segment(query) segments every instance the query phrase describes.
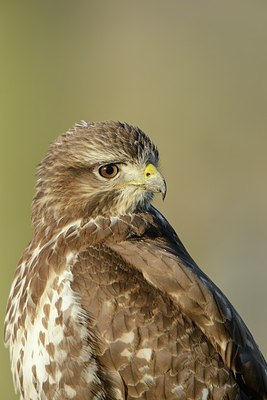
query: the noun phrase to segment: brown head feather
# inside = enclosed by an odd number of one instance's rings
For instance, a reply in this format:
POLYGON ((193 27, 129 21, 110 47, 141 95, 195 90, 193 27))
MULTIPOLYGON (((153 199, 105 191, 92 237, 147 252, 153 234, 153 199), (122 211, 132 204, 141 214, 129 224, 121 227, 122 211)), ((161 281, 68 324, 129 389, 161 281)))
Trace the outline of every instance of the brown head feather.
MULTIPOLYGON (((97 172, 99 167, 106 164, 118 163, 141 166, 151 163, 157 166, 158 160, 158 152, 156 147, 145 133, 138 128, 125 123, 111 121, 88 123, 82 121, 67 132, 62 134, 50 147, 49 151, 42 163, 38 166, 36 192, 33 202, 33 209, 32 218, 35 228, 55 222, 77 219, 78 218, 97 215, 116 214, 116 209, 123 209, 121 205, 129 196, 129 192, 124 196, 124 188, 114 188, 111 181, 103 181, 97 172)), ((136 195, 136 201, 131 195, 131 206, 146 208, 146 204, 151 200, 152 194, 132 188, 132 195, 136 195)), ((125 203, 125 212, 128 207, 125 203)))

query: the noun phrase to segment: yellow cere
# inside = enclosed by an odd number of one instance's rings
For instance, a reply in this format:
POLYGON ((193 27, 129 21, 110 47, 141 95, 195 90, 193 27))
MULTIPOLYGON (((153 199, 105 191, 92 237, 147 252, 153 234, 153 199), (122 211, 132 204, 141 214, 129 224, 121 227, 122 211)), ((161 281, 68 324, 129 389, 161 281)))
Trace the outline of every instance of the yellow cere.
POLYGON ((158 174, 158 171, 154 165, 150 163, 146 166, 145 171, 145 177, 148 178, 154 176, 157 172, 158 174))

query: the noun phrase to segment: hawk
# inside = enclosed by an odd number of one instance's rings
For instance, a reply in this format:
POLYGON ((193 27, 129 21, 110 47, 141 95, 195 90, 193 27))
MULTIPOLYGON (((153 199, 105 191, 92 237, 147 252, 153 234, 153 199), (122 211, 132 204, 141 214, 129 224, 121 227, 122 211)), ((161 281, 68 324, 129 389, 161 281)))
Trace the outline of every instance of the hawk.
POLYGON ((190 256, 169 223, 151 204, 154 193, 160 193, 165 197, 166 183, 158 168, 159 158, 157 148, 143 131, 126 123, 108 121, 91 123, 82 121, 57 139, 38 168, 36 192, 33 202, 32 216, 34 235, 17 268, 8 303, 5 324, 5 340, 10 349, 12 371, 16 389, 23 400, 90 400, 140 399, 149 400, 220 400, 267 399, 267 365, 246 325, 222 292, 199 268, 190 256))

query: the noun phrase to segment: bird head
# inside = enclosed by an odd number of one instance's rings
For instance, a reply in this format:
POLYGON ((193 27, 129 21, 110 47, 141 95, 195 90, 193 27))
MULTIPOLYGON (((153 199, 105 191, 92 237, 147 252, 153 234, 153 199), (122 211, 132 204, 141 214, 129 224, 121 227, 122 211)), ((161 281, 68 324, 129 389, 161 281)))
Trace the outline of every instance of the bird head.
POLYGON ((36 194, 33 201, 33 222, 35 226, 46 221, 50 223, 54 221, 86 217, 94 217, 98 215, 122 215, 138 211, 144 211, 148 209, 155 193, 161 193, 164 199, 166 192, 166 183, 158 168, 158 152, 156 147, 145 133, 138 128, 124 123, 109 121, 92 123, 81 122, 62 135, 51 145, 47 155, 38 168, 37 177, 36 194))

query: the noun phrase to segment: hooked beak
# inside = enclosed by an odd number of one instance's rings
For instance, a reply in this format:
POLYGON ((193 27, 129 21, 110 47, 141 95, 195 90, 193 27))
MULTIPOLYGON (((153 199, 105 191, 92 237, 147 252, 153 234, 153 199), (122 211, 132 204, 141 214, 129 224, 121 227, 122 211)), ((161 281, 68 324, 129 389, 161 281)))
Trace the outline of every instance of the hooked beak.
POLYGON ((145 189, 150 190, 155 193, 161 193, 162 195, 163 201, 165 198, 167 189, 166 182, 164 178, 154 165, 150 163, 146 167, 144 173, 144 181, 143 185, 142 185, 145 189))
POLYGON ((164 178, 161 174, 153 164, 149 163, 146 167, 143 173, 144 174, 141 178, 140 176, 133 180, 127 181, 121 184, 118 184, 114 185, 114 189, 120 189, 126 186, 136 186, 144 190, 147 190, 156 193, 161 193, 162 195, 163 200, 165 199, 167 188, 166 183, 164 178))

